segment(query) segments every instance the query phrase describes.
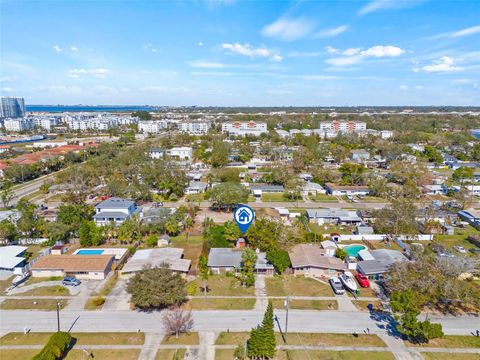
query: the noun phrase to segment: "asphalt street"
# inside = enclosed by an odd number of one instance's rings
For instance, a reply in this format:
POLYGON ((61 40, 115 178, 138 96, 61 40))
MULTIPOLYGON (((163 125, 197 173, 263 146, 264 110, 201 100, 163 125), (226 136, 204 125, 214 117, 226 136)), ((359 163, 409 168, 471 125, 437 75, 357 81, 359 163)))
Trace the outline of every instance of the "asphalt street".
MULTIPOLYGON (((162 330, 161 312, 111 311, 82 311, 62 310, 60 314, 62 329, 84 332, 109 331, 130 331, 157 332, 162 330)), ((375 319, 366 312, 317 311, 301 310, 290 310, 288 322, 288 332, 309 332, 362 333, 368 328, 371 333, 385 333, 392 324, 386 319, 375 319)), ((194 311, 194 328, 198 331, 247 331, 261 322, 263 317, 263 311, 249 310, 251 311, 194 311)), ((0 329, 1 333, 12 332, 23 332, 25 327, 34 331, 56 331, 56 311, 40 311, 14 310, 12 311, 0 311, 0 329)), ((444 333, 453 335, 470 334, 480 328, 480 316, 429 316, 430 321, 442 323, 444 333)), ((276 311, 282 331, 285 323, 285 311, 276 311)))

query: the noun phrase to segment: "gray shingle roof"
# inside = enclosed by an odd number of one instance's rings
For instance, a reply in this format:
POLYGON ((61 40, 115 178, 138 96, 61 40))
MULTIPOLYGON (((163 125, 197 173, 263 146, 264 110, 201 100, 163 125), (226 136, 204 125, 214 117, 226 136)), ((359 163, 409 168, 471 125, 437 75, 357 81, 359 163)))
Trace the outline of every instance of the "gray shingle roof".
POLYGON ((95 206, 95 208, 99 208, 103 210, 108 209, 123 209, 128 208, 133 205, 135 205, 135 202, 130 200, 118 198, 116 197, 112 197, 99 203, 95 206))

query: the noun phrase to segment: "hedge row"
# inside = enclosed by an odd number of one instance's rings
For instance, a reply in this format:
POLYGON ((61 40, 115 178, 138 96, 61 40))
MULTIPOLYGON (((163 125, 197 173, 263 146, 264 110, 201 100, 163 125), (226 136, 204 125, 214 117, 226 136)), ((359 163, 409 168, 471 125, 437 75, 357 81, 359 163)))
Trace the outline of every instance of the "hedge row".
POLYGON ((70 345, 72 337, 69 333, 65 332, 57 332, 52 335, 47 343, 44 347, 39 354, 35 355, 31 360, 56 360, 61 359, 70 345))

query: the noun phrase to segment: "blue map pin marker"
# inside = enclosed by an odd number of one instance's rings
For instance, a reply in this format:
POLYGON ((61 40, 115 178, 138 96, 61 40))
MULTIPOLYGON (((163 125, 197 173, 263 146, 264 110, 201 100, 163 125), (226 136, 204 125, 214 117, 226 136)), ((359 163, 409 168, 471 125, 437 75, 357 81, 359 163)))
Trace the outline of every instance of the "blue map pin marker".
POLYGON ((248 206, 239 204, 239 205, 234 212, 234 219, 242 233, 245 233, 253 222, 255 215, 254 211, 248 206))

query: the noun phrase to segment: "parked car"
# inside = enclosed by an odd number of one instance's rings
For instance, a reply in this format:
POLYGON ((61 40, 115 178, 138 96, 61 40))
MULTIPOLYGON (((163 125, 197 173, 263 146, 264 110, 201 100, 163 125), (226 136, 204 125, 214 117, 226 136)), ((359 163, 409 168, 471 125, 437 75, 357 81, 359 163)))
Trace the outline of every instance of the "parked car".
POLYGON ((335 294, 344 294, 345 291, 343 286, 339 278, 337 277, 331 277, 329 280, 329 282, 335 294))
POLYGON ((71 277, 64 277, 62 284, 65 286, 77 286, 81 284, 81 281, 75 278, 71 277))
POLYGON ((461 246, 454 246, 453 248, 460 253, 465 254, 467 252, 465 248, 461 246))
POLYGON ((361 287, 366 288, 370 287, 370 283, 368 278, 365 275, 358 273, 355 276, 355 278, 361 287))
POLYGON ((469 251, 474 254, 480 254, 480 248, 470 248, 469 251))

